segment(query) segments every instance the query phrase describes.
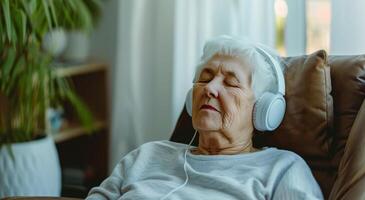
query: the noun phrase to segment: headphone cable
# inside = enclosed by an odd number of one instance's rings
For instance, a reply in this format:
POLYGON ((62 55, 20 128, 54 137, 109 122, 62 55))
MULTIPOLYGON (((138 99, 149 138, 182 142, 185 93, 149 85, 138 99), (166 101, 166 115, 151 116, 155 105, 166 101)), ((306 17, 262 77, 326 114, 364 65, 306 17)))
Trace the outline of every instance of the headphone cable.
POLYGON ((172 190, 164 196, 161 198, 160 199, 160 200, 164 200, 173 193, 182 188, 188 183, 189 177, 186 169, 187 165, 186 167, 187 161, 187 153, 190 148, 190 147, 196 136, 197 130, 195 130, 194 136, 192 138, 186 150, 185 149, 184 158, 184 164, 183 169, 184 167, 185 177, 186 177, 185 182, 181 185, 172 190))

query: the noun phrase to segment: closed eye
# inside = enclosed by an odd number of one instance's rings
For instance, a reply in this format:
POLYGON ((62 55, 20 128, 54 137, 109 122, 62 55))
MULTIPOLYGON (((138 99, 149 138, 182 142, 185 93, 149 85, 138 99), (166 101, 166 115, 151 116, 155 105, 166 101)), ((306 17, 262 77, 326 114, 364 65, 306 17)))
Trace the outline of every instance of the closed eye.
POLYGON ((211 81, 209 80, 198 80, 198 83, 209 83, 211 81))
POLYGON ((202 71, 199 78, 197 82, 202 83, 208 83, 212 80, 214 76, 212 71, 208 69, 206 69, 202 71))
POLYGON ((227 86, 234 87, 239 87, 239 83, 237 79, 233 78, 229 78, 224 81, 224 82, 227 86))

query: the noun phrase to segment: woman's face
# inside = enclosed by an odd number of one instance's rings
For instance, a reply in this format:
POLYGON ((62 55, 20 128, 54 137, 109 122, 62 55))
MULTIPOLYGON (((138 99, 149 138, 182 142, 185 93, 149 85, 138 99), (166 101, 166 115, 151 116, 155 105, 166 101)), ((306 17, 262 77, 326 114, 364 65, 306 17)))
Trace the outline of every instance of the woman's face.
POLYGON ((224 55, 214 55, 203 68, 194 85, 193 90, 193 110, 192 115, 193 125, 196 130, 207 132, 214 131, 221 132, 230 138, 237 134, 241 133, 241 130, 249 128, 253 130, 252 119, 252 111, 255 100, 253 91, 251 87, 251 75, 252 73, 250 64, 238 58, 224 55))

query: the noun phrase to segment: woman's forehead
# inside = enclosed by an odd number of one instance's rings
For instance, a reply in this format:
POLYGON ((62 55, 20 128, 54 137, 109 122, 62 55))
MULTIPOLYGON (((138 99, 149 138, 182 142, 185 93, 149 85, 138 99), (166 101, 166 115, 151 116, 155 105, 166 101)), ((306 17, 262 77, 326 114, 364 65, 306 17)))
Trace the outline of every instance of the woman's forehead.
POLYGON ((229 56, 223 55, 215 55, 203 66, 203 70, 201 71, 204 71, 204 69, 208 69, 214 71, 222 70, 223 72, 227 72, 242 73, 247 74, 245 73, 251 74, 252 70, 251 72, 252 67, 248 60, 244 60, 238 57, 229 56))

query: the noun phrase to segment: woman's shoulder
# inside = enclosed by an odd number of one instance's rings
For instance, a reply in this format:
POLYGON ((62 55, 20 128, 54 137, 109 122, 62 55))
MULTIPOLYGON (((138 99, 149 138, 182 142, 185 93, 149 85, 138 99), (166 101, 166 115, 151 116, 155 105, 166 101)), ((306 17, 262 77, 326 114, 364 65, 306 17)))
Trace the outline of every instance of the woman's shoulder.
POLYGON ((297 158, 300 157, 298 154, 293 151, 288 150, 284 149, 280 149, 275 147, 269 147, 272 151, 274 153, 278 155, 284 156, 288 156, 293 158, 297 158))
POLYGON ((277 158, 278 161, 283 161, 291 163, 306 163, 304 159, 298 154, 292 151, 283 149, 279 149, 274 147, 270 147, 271 151, 270 151, 272 156, 276 158, 277 158))

